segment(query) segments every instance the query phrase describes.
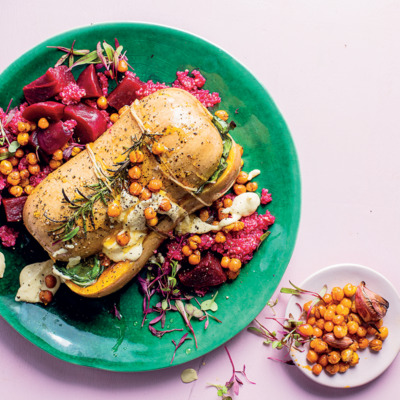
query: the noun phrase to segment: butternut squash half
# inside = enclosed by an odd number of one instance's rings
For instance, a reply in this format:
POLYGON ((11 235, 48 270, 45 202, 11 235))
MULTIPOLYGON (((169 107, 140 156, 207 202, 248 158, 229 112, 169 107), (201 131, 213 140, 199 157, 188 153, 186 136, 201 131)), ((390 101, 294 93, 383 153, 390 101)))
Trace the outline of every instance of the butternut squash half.
MULTIPOLYGON (((223 153, 223 144, 221 136, 212 121, 212 116, 195 97, 182 89, 168 88, 156 92, 131 106, 112 127, 86 149, 53 172, 41 182, 28 198, 24 208, 23 216, 25 225, 30 232, 54 260, 67 261, 75 257, 85 258, 101 252, 104 240, 113 232, 121 229, 121 225, 110 219, 107 214, 107 203, 97 200, 93 205, 93 218, 89 221, 76 220, 76 224, 81 228, 77 234, 68 240, 63 240, 61 225, 73 215, 74 210, 68 202, 80 196, 89 196, 93 194, 92 186, 99 182, 99 165, 103 172, 115 168, 135 141, 141 141, 144 135, 156 137, 158 142, 164 145, 169 151, 155 157, 148 145, 141 148, 145 154, 140 182, 144 186, 152 179, 156 178, 162 180, 164 193, 173 202, 177 204, 187 213, 192 213, 206 204, 210 204, 226 192, 233 184, 240 170, 241 162, 240 147, 233 142, 226 161, 227 167, 215 183, 207 183, 218 167, 223 153), (201 193, 195 194, 198 188, 202 188, 201 193)), ((82 287, 70 281, 65 281, 69 288, 78 294, 87 297, 101 297, 119 290, 137 274, 165 238, 165 233, 170 232, 179 221, 165 218, 157 226, 157 230, 149 232, 143 242, 143 252, 135 262, 122 261, 104 270, 96 282, 89 286, 82 287)))

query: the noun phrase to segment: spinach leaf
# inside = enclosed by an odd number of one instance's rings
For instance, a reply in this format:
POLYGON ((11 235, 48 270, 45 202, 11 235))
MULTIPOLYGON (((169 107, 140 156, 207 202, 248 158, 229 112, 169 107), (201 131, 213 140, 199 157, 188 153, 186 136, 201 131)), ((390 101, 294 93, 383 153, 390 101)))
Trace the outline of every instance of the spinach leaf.
POLYGON ((96 282, 99 276, 100 276, 104 269, 100 262, 100 260, 96 255, 87 258, 83 260, 78 264, 70 268, 67 268, 67 263, 63 262, 57 262, 54 266, 65 278, 70 280, 79 286, 84 287, 88 286, 96 282))

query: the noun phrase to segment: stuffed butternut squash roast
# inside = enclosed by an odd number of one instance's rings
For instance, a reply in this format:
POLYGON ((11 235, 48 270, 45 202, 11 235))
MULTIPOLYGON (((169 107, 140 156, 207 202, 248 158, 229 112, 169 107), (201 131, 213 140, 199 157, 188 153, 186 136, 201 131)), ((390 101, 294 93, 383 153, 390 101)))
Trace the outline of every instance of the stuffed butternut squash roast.
POLYGON ((82 288, 67 278, 66 283, 76 293, 90 297, 100 297, 118 290, 135 276, 162 242, 185 217, 203 206, 209 206, 232 186, 240 171, 241 157, 239 148, 229 136, 232 143, 226 161, 228 166, 215 183, 206 184, 219 166, 223 152, 223 141, 221 135, 212 122, 212 116, 195 97, 181 89, 170 88, 160 90, 133 104, 124 111, 117 122, 93 143, 87 145, 86 149, 52 173, 42 181, 28 198, 23 211, 24 224, 56 263, 66 268, 84 263, 91 269, 99 262, 102 255, 108 257, 112 265, 105 269, 93 284, 82 288), (82 205, 91 207, 82 211, 82 205), (66 241, 73 231, 75 235, 66 241))
MULTIPOLYGON (((259 206, 271 202, 271 196, 264 187, 258 194, 258 186, 254 179, 261 171, 243 171, 242 149, 230 134, 235 125, 225 110, 209 109, 221 101, 219 94, 203 89, 206 81, 199 71, 178 71, 176 80, 172 84, 145 82, 129 70, 126 55, 116 41, 115 48, 103 41, 94 52, 86 53, 68 67, 64 65, 65 55, 41 77, 23 87, 25 101, 13 109, 0 110, 1 132, 7 143, 1 148, 0 183, 4 182, 1 194, 8 225, 0 226, 0 236, 3 246, 14 246, 19 233, 14 227, 19 221, 48 254, 48 258, 26 266, 20 273, 20 288, 16 294, 16 301, 49 303, 62 282, 78 295, 97 298, 116 292, 138 275, 137 279, 145 297, 149 298, 148 288, 157 282, 158 292, 168 304, 187 290, 202 295, 211 287, 235 279, 268 234, 275 218, 267 211, 257 213, 259 206), (70 71, 76 66, 86 65, 77 77, 70 71), (108 87, 112 81, 115 87, 111 92, 108 87)), ((62 51, 72 55, 70 49, 58 47, 62 51)), ((5 268, 0 268, 1 277, 5 268)))

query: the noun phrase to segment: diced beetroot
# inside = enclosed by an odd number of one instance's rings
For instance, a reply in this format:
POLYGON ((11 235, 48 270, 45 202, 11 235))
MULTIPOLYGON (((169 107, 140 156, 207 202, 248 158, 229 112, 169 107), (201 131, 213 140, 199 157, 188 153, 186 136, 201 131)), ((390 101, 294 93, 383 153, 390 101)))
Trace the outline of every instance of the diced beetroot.
POLYGON ((29 121, 37 121, 43 117, 51 120, 55 122, 61 120, 63 116, 65 105, 57 102, 51 101, 41 102, 33 104, 24 109, 22 116, 29 121))
POLYGON ((59 66, 54 68, 49 68, 46 73, 24 87, 23 90, 25 97, 29 104, 46 101, 57 94, 66 86, 70 83, 75 83, 75 80, 71 72, 67 66, 59 66))
POLYGON ((89 64, 89 66, 84 70, 82 72, 78 78, 77 83, 80 88, 85 90, 86 94, 83 98, 90 98, 99 97, 103 95, 100 85, 98 76, 97 76, 95 68, 93 64, 89 64))
POLYGON ((37 135, 37 141, 39 146, 41 150, 48 154, 53 154, 57 150, 61 148, 69 141, 73 134, 73 131, 65 127, 62 121, 58 121, 50 124, 48 128, 44 130, 38 130, 37 135))
POLYGON ((108 95, 107 99, 110 106, 118 110, 125 105, 129 105, 137 98, 136 91, 141 88, 144 84, 140 79, 132 74, 128 74, 124 78, 112 92, 108 95))
POLYGON ((75 129, 75 136, 82 145, 94 141, 107 130, 107 120, 103 114, 98 110, 81 103, 79 104, 66 106, 64 110, 64 119, 72 119, 76 121, 77 125, 75 129))
POLYGON ((23 208, 25 204, 27 197, 28 196, 20 196, 22 197, 5 198, 1 201, 3 201, 6 217, 8 222, 18 222, 22 220, 22 216, 23 208))
POLYGON ((201 260, 199 264, 192 269, 184 269, 179 273, 178 277, 181 283, 186 286, 200 289, 201 288, 219 285, 225 282, 227 278, 220 264, 220 260, 211 253, 209 251, 201 260))

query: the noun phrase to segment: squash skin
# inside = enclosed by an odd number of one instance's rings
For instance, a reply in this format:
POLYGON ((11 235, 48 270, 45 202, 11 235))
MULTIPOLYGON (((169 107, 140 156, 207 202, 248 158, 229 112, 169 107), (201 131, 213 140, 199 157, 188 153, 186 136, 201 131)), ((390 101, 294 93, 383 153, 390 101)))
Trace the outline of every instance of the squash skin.
MULTIPOLYGON (((217 168, 222 152, 222 140, 218 131, 211 122, 212 116, 192 95, 180 89, 169 88, 161 90, 132 105, 133 110, 151 132, 165 133, 156 140, 173 150, 157 159, 150 152, 145 150, 145 160, 142 166, 141 184, 146 185, 152 177, 163 180, 163 189, 171 200, 177 203, 190 214, 205 205, 170 179, 171 172, 176 180, 187 187, 197 188, 203 185, 217 168)), ((54 259, 64 261, 77 256, 84 258, 101 251, 103 240, 114 230, 118 230, 122 227, 117 224, 111 225, 105 205, 98 201, 94 206, 95 222, 94 226, 89 225, 86 237, 77 235, 71 242, 75 247, 57 255, 56 251, 64 247, 64 242, 53 244, 58 237, 48 232, 60 225, 46 218, 45 214, 54 221, 61 220, 71 214, 71 209, 63 201, 62 188, 70 198, 74 198, 74 191, 76 186, 85 194, 91 194, 85 187, 98 181, 87 149, 59 168, 42 181, 29 197, 24 208, 24 222, 28 230, 54 259)), ((162 234, 151 231, 144 240, 142 256, 134 262, 121 262, 103 272, 96 283, 85 288, 77 285, 70 281, 66 281, 67 286, 76 293, 85 297, 103 297, 120 289, 136 275, 165 238, 162 234)), ((131 112, 127 110, 116 123, 91 145, 94 154, 98 156, 106 167, 111 167, 119 155, 135 140, 141 138, 142 132, 131 112)), ((207 185, 198 197, 205 203, 210 204, 228 190, 233 185, 241 167, 241 158, 239 147, 234 142, 227 160, 228 166, 216 183, 207 185)), ((161 232, 170 232, 179 221, 173 223, 168 217, 158 223, 157 229, 161 232)))

